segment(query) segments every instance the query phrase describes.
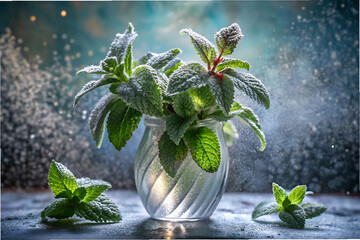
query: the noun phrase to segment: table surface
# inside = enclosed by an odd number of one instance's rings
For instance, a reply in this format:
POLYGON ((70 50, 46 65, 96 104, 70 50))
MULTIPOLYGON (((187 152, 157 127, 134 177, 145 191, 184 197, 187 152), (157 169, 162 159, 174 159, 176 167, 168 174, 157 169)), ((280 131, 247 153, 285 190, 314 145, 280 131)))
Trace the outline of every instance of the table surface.
POLYGON ((272 198, 272 194, 242 193, 225 193, 217 209, 211 218, 205 221, 174 223, 154 220, 150 218, 143 207, 139 197, 135 191, 121 190, 108 191, 107 194, 114 200, 121 210, 123 219, 120 223, 104 224, 94 223, 74 217, 67 220, 62 220, 46 223, 41 223, 40 212, 55 199, 51 192, 45 191, 41 192, 7 191, 2 190, 1 209, 1 234, 3 239, 105 239, 178 238, 360 238, 360 196, 317 195, 305 197, 307 201, 313 201, 325 204, 328 210, 319 217, 307 220, 305 228, 301 230, 291 229, 282 224, 276 215, 264 217, 261 221, 251 221, 251 212, 258 203, 272 198))

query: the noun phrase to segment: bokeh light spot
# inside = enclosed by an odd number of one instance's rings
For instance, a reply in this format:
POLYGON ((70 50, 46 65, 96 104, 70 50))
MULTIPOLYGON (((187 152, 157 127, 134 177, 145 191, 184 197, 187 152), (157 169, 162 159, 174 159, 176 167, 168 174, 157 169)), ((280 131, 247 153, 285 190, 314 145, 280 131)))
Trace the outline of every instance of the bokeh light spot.
POLYGON ((60 14, 62 17, 66 17, 67 13, 65 10, 62 10, 60 14))
POLYGON ((36 20, 36 15, 35 17, 34 15, 30 17, 30 21, 33 22, 37 21, 36 20))

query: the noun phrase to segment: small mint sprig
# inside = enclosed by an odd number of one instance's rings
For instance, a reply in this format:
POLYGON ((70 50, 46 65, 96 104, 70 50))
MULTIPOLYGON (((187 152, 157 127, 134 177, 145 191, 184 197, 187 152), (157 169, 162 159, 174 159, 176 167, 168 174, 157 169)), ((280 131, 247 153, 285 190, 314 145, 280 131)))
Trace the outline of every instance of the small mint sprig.
POLYGON ((313 194, 309 191, 306 191, 307 187, 303 185, 298 186, 292 189, 292 190, 288 195, 282 187, 275 183, 273 183, 273 192, 276 202, 268 201, 262 202, 256 206, 252 213, 252 219, 256 219, 260 217, 265 215, 269 215, 274 213, 279 212, 279 218, 289 226, 289 227, 294 228, 302 229, 305 225, 305 220, 321 215, 322 213, 326 211, 326 207, 324 205, 317 203, 302 203, 302 202, 306 195, 313 194))
POLYGON ((92 180, 88 178, 84 178, 76 179, 72 172, 63 165, 53 160, 50 166, 48 178, 50 187, 56 198, 61 198, 48 206, 42 211, 41 216, 44 221, 47 218, 65 219, 71 217, 75 214, 79 217, 81 217, 91 221, 100 222, 119 222, 122 218, 119 209, 113 201, 103 193, 106 190, 111 187, 110 183, 100 180, 92 180))

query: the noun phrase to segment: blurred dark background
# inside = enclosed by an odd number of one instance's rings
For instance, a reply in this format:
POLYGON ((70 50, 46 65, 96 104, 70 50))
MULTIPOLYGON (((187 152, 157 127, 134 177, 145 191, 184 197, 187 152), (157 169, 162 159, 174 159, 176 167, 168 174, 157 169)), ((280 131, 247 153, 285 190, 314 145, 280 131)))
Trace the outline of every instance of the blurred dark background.
POLYGON ((267 110, 257 106, 242 95, 236 96, 240 102, 253 108, 260 118, 268 143, 265 152, 259 152, 258 139, 249 127, 238 121, 234 122, 238 129, 239 137, 229 149, 231 160, 228 191, 270 191, 270 183, 274 181, 287 188, 306 183, 313 192, 359 192, 359 1, 281 1, 170 2, 0 2, 1 100, 1 173, 2 187, 46 187, 48 168, 52 159, 62 162, 72 170, 77 177, 85 176, 107 180, 116 188, 134 189, 133 160, 144 130, 143 122, 121 153, 116 151, 108 141, 106 135, 102 148, 97 149, 90 135, 87 123, 89 113, 96 102, 107 90, 101 89, 84 97, 77 108, 72 108, 73 97, 86 81, 74 78, 76 70, 85 65, 96 64, 106 55, 107 49, 117 32, 122 32, 131 21, 139 35, 134 44, 134 54, 137 59, 148 51, 161 52, 177 47, 184 50, 180 57, 185 61, 195 60, 200 61, 187 37, 179 36, 178 32, 183 28, 191 28, 212 40, 215 31, 234 22, 238 22, 245 36, 240 42, 233 56, 248 61, 251 65, 250 72, 263 81, 271 95, 271 108, 267 110))

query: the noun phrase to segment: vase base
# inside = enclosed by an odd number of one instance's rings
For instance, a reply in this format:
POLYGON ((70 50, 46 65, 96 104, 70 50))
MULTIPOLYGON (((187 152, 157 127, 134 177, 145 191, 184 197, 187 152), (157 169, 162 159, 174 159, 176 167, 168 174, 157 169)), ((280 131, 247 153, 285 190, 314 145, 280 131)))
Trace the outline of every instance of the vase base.
POLYGON ((209 217, 197 218, 169 218, 163 217, 165 218, 157 217, 152 216, 151 218, 155 220, 170 222, 192 222, 201 221, 209 219, 209 217))

